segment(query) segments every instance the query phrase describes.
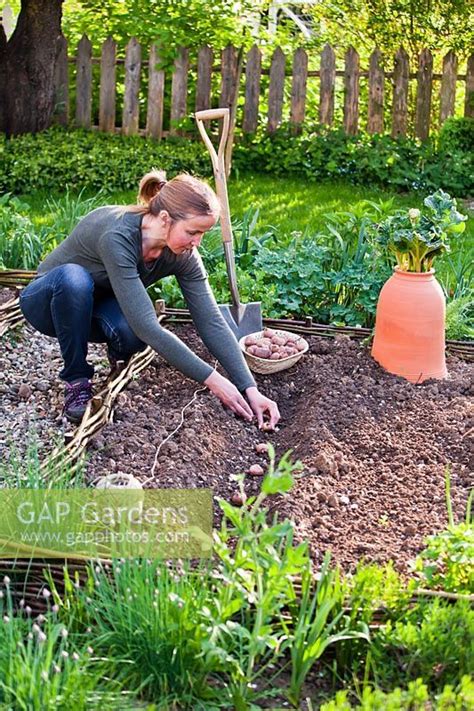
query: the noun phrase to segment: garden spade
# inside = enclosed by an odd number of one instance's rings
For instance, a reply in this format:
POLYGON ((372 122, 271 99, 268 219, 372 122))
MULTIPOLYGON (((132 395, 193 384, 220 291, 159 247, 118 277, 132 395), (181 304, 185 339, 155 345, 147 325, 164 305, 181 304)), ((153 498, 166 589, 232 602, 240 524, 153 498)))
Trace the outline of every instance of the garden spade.
POLYGON ((225 157, 225 148, 229 132, 230 113, 228 108, 220 108, 195 112, 195 116, 198 128, 211 157, 215 179, 217 195, 221 205, 221 214, 220 219, 226 265, 229 282, 232 304, 228 305, 219 305, 220 310, 230 328, 238 339, 251 333, 259 331, 263 329, 261 306, 259 302, 241 304, 237 283, 232 231, 226 180, 225 157), (223 125, 217 153, 205 129, 203 121, 223 118, 223 125))

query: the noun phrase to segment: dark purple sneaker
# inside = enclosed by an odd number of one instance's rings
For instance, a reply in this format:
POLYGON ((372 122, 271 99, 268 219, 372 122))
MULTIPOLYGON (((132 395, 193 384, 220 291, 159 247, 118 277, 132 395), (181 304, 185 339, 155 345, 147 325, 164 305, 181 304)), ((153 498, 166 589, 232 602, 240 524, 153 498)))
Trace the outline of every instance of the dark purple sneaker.
POLYGON ((87 407, 88 403, 92 397, 92 381, 87 378, 81 378, 70 383, 66 383, 65 392, 65 399, 63 413, 68 420, 77 423, 81 421, 87 407))

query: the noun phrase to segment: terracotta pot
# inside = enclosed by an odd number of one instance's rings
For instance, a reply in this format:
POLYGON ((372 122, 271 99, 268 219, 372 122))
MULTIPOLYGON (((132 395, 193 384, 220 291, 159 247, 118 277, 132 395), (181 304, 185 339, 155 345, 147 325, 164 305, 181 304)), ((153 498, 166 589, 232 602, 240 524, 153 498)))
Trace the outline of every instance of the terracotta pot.
POLYGON ((425 273, 405 272, 396 267, 394 273, 382 288, 377 306, 375 332, 372 350, 372 357, 389 372, 401 376, 414 383, 419 383, 430 378, 442 379, 447 376, 445 360, 445 300, 443 292, 434 275, 434 270, 425 273))

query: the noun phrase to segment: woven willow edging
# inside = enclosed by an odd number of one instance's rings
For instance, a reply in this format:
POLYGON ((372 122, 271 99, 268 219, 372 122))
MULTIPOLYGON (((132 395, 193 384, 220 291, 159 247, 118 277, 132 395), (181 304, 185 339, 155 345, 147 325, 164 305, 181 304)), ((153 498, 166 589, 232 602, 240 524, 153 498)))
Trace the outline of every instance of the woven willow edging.
MULTIPOLYGON (((302 319, 290 319, 263 318, 263 323, 265 327, 285 330, 300 334, 306 337, 313 335, 328 338, 345 335, 354 340, 370 340, 373 335, 373 330, 369 328, 350 326, 334 326, 326 324, 320 324, 314 321, 313 317, 309 316, 302 319)), ((446 340, 446 350, 462 359, 469 361, 474 361, 474 341, 468 341, 446 340)), ((191 323, 192 321, 189 310, 166 307, 165 312, 167 323, 191 323)))
POLYGON ((49 480, 62 472, 67 465, 72 473, 78 468, 87 445, 91 438, 100 431, 103 426, 113 421, 113 408, 118 395, 127 385, 133 379, 153 361, 155 354, 152 348, 148 347, 143 351, 134 355, 127 366, 97 394, 90 401, 80 424, 66 444, 55 449, 43 462, 40 467, 40 471, 47 471, 49 480))
POLYGON ((4 335, 7 331, 22 322, 24 318, 19 306, 19 298, 14 298, 0 305, 0 337, 4 335))

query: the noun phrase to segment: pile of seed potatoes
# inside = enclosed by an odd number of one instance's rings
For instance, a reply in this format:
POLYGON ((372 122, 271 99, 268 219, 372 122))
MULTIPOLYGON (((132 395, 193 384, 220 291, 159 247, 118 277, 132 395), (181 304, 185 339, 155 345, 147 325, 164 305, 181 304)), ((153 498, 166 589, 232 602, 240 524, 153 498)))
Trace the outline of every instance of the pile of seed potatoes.
POLYGON ((253 334, 246 337, 244 343, 246 353, 263 359, 276 360, 280 360, 299 353, 305 349, 306 345, 305 341, 298 334, 278 332, 269 328, 265 328, 262 333, 262 336, 253 334))

